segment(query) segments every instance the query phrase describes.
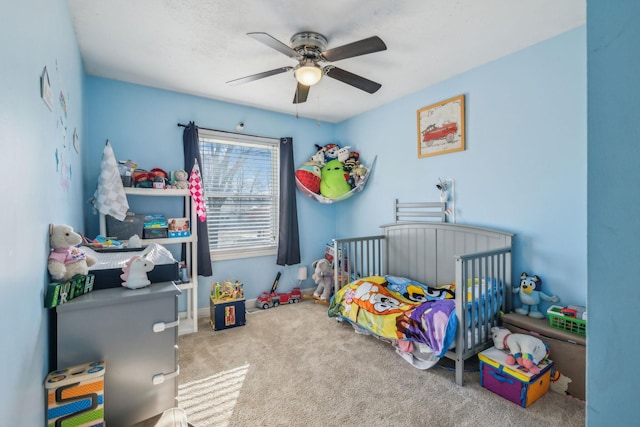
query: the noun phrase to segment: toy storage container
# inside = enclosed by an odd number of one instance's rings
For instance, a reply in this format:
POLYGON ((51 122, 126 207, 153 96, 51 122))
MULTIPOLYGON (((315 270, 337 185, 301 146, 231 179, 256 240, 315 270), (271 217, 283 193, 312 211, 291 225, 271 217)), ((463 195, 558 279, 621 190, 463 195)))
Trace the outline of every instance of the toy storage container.
POLYGON ((47 425, 71 425, 80 427, 89 426, 104 426, 104 378, 106 365, 104 361, 95 361, 90 363, 75 366, 51 372, 45 380, 45 386, 47 393, 47 425))
POLYGON ((212 328, 216 331, 244 325, 246 324, 245 299, 240 299, 224 301, 217 301, 212 295, 210 298, 210 323, 212 328))
POLYGON ((144 215, 136 214, 128 212, 124 220, 120 221, 109 215, 106 216, 106 235, 105 237, 118 240, 127 240, 135 234, 142 238, 143 233, 144 215))
POLYGON ((541 372, 535 375, 516 366, 506 364, 506 353, 493 347, 478 354, 480 361, 480 382, 481 386, 524 408, 528 407, 546 393, 549 389, 553 362, 549 360, 541 362, 538 366, 541 372))
POLYGON ((564 308, 553 304, 547 311, 549 322, 551 327, 568 331, 586 337, 587 321, 582 319, 565 315, 560 311, 564 308))
POLYGON ((171 238, 182 237, 186 237, 190 236, 190 227, 188 218, 168 218, 168 237, 171 238))

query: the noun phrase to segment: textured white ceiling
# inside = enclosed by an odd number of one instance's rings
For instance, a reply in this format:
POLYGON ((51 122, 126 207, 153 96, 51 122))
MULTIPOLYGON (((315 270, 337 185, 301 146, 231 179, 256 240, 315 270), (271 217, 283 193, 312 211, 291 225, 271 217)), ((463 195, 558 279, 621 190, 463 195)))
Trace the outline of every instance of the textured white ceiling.
POLYGON ((352 0, 330 1, 279 0, 68 0, 86 72, 91 75, 220 100, 331 122, 338 122, 582 25, 586 22, 586 0, 352 0), (369 94, 333 79, 325 77, 311 89, 306 104, 292 105, 296 83, 292 71, 234 87, 225 83, 230 80, 285 66, 294 66, 297 62, 247 36, 247 32, 265 32, 288 45, 291 35, 301 31, 320 32, 328 38, 328 49, 375 35, 379 36, 387 45, 386 51, 343 60, 334 65, 382 84, 382 88, 374 94, 369 94))

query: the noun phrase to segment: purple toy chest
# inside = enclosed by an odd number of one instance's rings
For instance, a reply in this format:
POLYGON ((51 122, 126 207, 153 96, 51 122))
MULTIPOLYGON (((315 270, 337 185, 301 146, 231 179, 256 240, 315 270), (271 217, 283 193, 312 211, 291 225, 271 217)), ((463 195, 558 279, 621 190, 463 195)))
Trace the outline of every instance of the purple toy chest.
POLYGON ((497 356, 496 358, 495 347, 479 354, 480 364, 480 382, 481 386, 503 397, 504 398, 525 408, 532 404, 548 391, 550 384, 553 362, 549 360, 542 362, 538 365, 540 373, 536 375, 523 371, 514 365, 508 365, 497 356))

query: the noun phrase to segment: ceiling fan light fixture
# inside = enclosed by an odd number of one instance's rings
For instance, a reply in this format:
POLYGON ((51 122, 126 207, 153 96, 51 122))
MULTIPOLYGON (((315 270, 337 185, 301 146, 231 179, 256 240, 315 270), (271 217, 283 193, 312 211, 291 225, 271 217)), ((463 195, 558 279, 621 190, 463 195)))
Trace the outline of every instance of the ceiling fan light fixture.
POLYGON ((295 68, 294 75, 297 81, 301 84, 307 86, 312 86, 319 82, 322 77, 323 73, 322 69, 318 66, 314 64, 302 64, 295 68))

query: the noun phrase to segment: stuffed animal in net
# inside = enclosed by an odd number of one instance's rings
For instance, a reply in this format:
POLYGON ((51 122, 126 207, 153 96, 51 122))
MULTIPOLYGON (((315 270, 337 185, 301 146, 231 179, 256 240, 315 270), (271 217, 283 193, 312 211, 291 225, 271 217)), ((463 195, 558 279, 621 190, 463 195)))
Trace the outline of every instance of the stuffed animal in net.
POLYGON ((188 179, 188 175, 186 171, 182 170, 176 170, 174 173, 175 182, 174 185, 177 189, 188 189, 189 187, 188 179))
POLYGON ((310 161, 305 163, 295 171, 295 175, 299 182, 306 188, 314 193, 318 194, 320 193, 321 173, 321 166, 317 163, 310 161))
POLYGON ((330 160, 322 167, 321 172, 320 192, 322 196, 329 198, 337 198, 351 191, 351 187, 348 181, 349 176, 341 162, 337 160, 330 160))
POLYGON ((120 277, 123 281, 122 286, 132 289, 138 289, 147 286, 151 283, 148 279, 147 272, 151 271, 154 267, 154 263, 144 257, 136 255, 130 258, 122 269, 123 272, 120 277))
POLYGON ((87 275, 89 267, 93 266, 97 260, 87 254, 81 249, 77 247, 82 241, 82 236, 74 231, 71 226, 62 224, 63 225, 50 225, 49 236, 51 250, 48 259, 48 270, 52 279, 64 283, 76 275, 87 275))
POLYGON ((520 280, 520 286, 512 288, 515 295, 519 294, 522 305, 522 307, 514 309, 517 313, 540 319, 544 318, 544 314, 538 310, 538 306, 542 300, 555 303, 559 301, 558 296, 549 296, 541 291, 542 281, 537 275, 531 276, 524 272, 522 272, 520 280))
POLYGON ((313 294, 314 299, 324 302, 328 302, 331 297, 333 289, 333 269, 330 262, 327 259, 323 258, 312 263, 312 267, 315 269, 312 278, 317 285, 318 285, 313 294))
POLYGON ((548 357, 549 352, 546 344, 538 338, 525 334, 512 333, 507 329, 503 327, 494 327, 490 329, 495 348, 509 352, 506 362, 511 365, 517 364, 532 373, 537 375, 541 372, 537 365, 548 357))

